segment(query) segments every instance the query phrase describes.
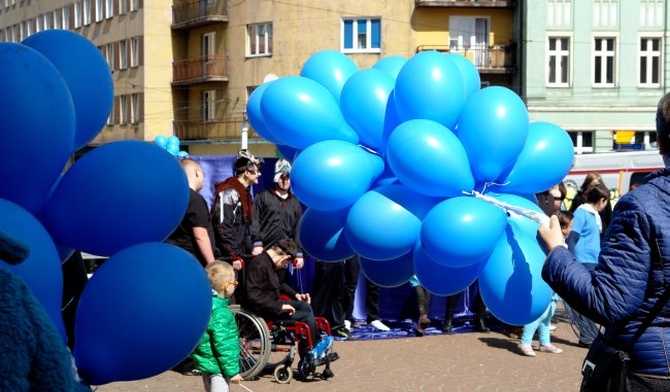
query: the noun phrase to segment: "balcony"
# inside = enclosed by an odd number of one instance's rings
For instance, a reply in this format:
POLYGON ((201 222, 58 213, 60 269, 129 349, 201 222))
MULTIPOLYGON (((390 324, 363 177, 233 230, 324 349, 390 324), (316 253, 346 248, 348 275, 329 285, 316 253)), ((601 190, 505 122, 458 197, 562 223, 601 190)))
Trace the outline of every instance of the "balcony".
POLYGON ((510 74, 515 73, 514 44, 508 45, 495 45, 491 47, 479 48, 474 48, 467 46, 429 45, 422 45, 418 46, 416 52, 428 51, 432 50, 445 53, 455 53, 463 55, 473 63, 480 73, 493 74, 510 74))
MULTIPOLYGON (((175 136, 184 141, 196 141, 201 142, 212 141, 237 140, 241 140, 241 131, 245 121, 243 117, 212 121, 196 120, 180 120, 176 119, 173 123, 175 136)), ((249 140, 262 140, 262 138, 254 132, 249 132, 249 140)))
POLYGON ((446 7, 461 8, 516 8, 516 1, 496 0, 454 0, 415 0, 415 8, 439 7, 448 8, 446 7))
POLYGON ((228 81, 227 57, 224 55, 213 55, 181 60, 175 60, 173 63, 173 80, 172 85, 178 86, 221 81, 228 81))
POLYGON ((176 30, 181 29, 187 29, 206 25, 216 23, 228 22, 228 0, 197 0, 193 1, 180 2, 172 6, 173 14, 172 29, 176 30))

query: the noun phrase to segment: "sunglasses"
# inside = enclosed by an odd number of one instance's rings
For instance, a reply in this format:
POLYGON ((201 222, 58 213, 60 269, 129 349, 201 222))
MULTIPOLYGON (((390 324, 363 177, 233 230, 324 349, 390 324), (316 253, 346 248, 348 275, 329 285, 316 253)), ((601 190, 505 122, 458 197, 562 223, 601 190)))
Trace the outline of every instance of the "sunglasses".
POLYGON ((231 285, 238 285, 238 281, 236 280, 232 280, 234 281, 227 282, 224 286, 224 290, 228 288, 231 285))

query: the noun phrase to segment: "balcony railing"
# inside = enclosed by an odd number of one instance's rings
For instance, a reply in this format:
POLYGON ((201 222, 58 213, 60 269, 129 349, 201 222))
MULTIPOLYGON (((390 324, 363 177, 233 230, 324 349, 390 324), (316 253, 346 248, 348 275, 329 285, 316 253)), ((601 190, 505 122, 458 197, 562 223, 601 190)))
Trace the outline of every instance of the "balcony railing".
POLYGON ((415 0, 415 7, 419 8, 422 7, 450 7, 473 8, 512 8, 516 7, 516 1, 512 0, 415 0))
POLYGON ((173 16, 172 29, 192 28, 213 23, 228 22, 228 0, 197 0, 193 1, 180 2, 172 6, 173 16))
POLYGON ((497 45, 490 47, 474 48, 470 46, 429 45, 421 45, 417 47, 417 52, 433 50, 441 52, 445 52, 461 54, 470 60, 480 72, 497 73, 512 73, 515 66, 514 53, 514 45, 497 45))
POLYGON ((179 85, 200 83, 218 81, 228 81, 228 76, 227 57, 224 55, 212 55, 182 60, 177 60, 173 62, 173 85, 179 85))
MULTIPOLYGON (((245 120, 242 116, 238 118, 232 118, 224 120, 211 121, 197 120, 174 120, 173 124, 175 135, 184 141, 231 140, 240 140, 242 127, 244 126, 245 120)), ((263 140, 260 136, 254 132, 250 131, 248 135, 249 140, 263 140)))

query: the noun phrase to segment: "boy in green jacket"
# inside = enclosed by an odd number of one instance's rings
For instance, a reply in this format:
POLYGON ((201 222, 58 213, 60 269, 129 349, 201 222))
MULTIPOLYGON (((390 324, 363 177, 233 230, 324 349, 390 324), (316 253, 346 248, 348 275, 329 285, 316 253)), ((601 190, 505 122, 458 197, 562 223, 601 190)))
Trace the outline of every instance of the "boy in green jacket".
POLYGON ((220 261, 216 261, 207 265, 205 269, 210 281, 213 290, 212 313, 205 333, 193 353, 193 359, 196 368, 201 371, 206 392, 229 392, 229 383, 239 384, 242 380, 240 373, 239 360, 240 351, 238 337, 238 330, 233 314, 228 308, 229 300, 232 296, 238 283, 235 279, 234 269, 230 264, 220 261))

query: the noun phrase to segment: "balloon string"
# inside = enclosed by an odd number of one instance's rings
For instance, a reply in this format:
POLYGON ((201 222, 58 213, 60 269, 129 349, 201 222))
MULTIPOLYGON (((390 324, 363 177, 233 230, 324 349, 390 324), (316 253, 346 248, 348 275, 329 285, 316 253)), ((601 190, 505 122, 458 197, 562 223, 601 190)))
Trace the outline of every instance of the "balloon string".
MULTIPOLYGON (((536 222, 542 224, 549 224, 550 218, 546 215, 533 210, 517 206, 512 205, 501 201, 473 190, 470 194, 471 195, 477 198, 495 205, 504 210, 510 212, 523 216, 536 222)), ((467 191, 463 193, 468 194, 467 191)))
POLYGON ((244 385, 240 383, 238 385, 244 389, 249 392, 253 392, 253 391, 244 385))

